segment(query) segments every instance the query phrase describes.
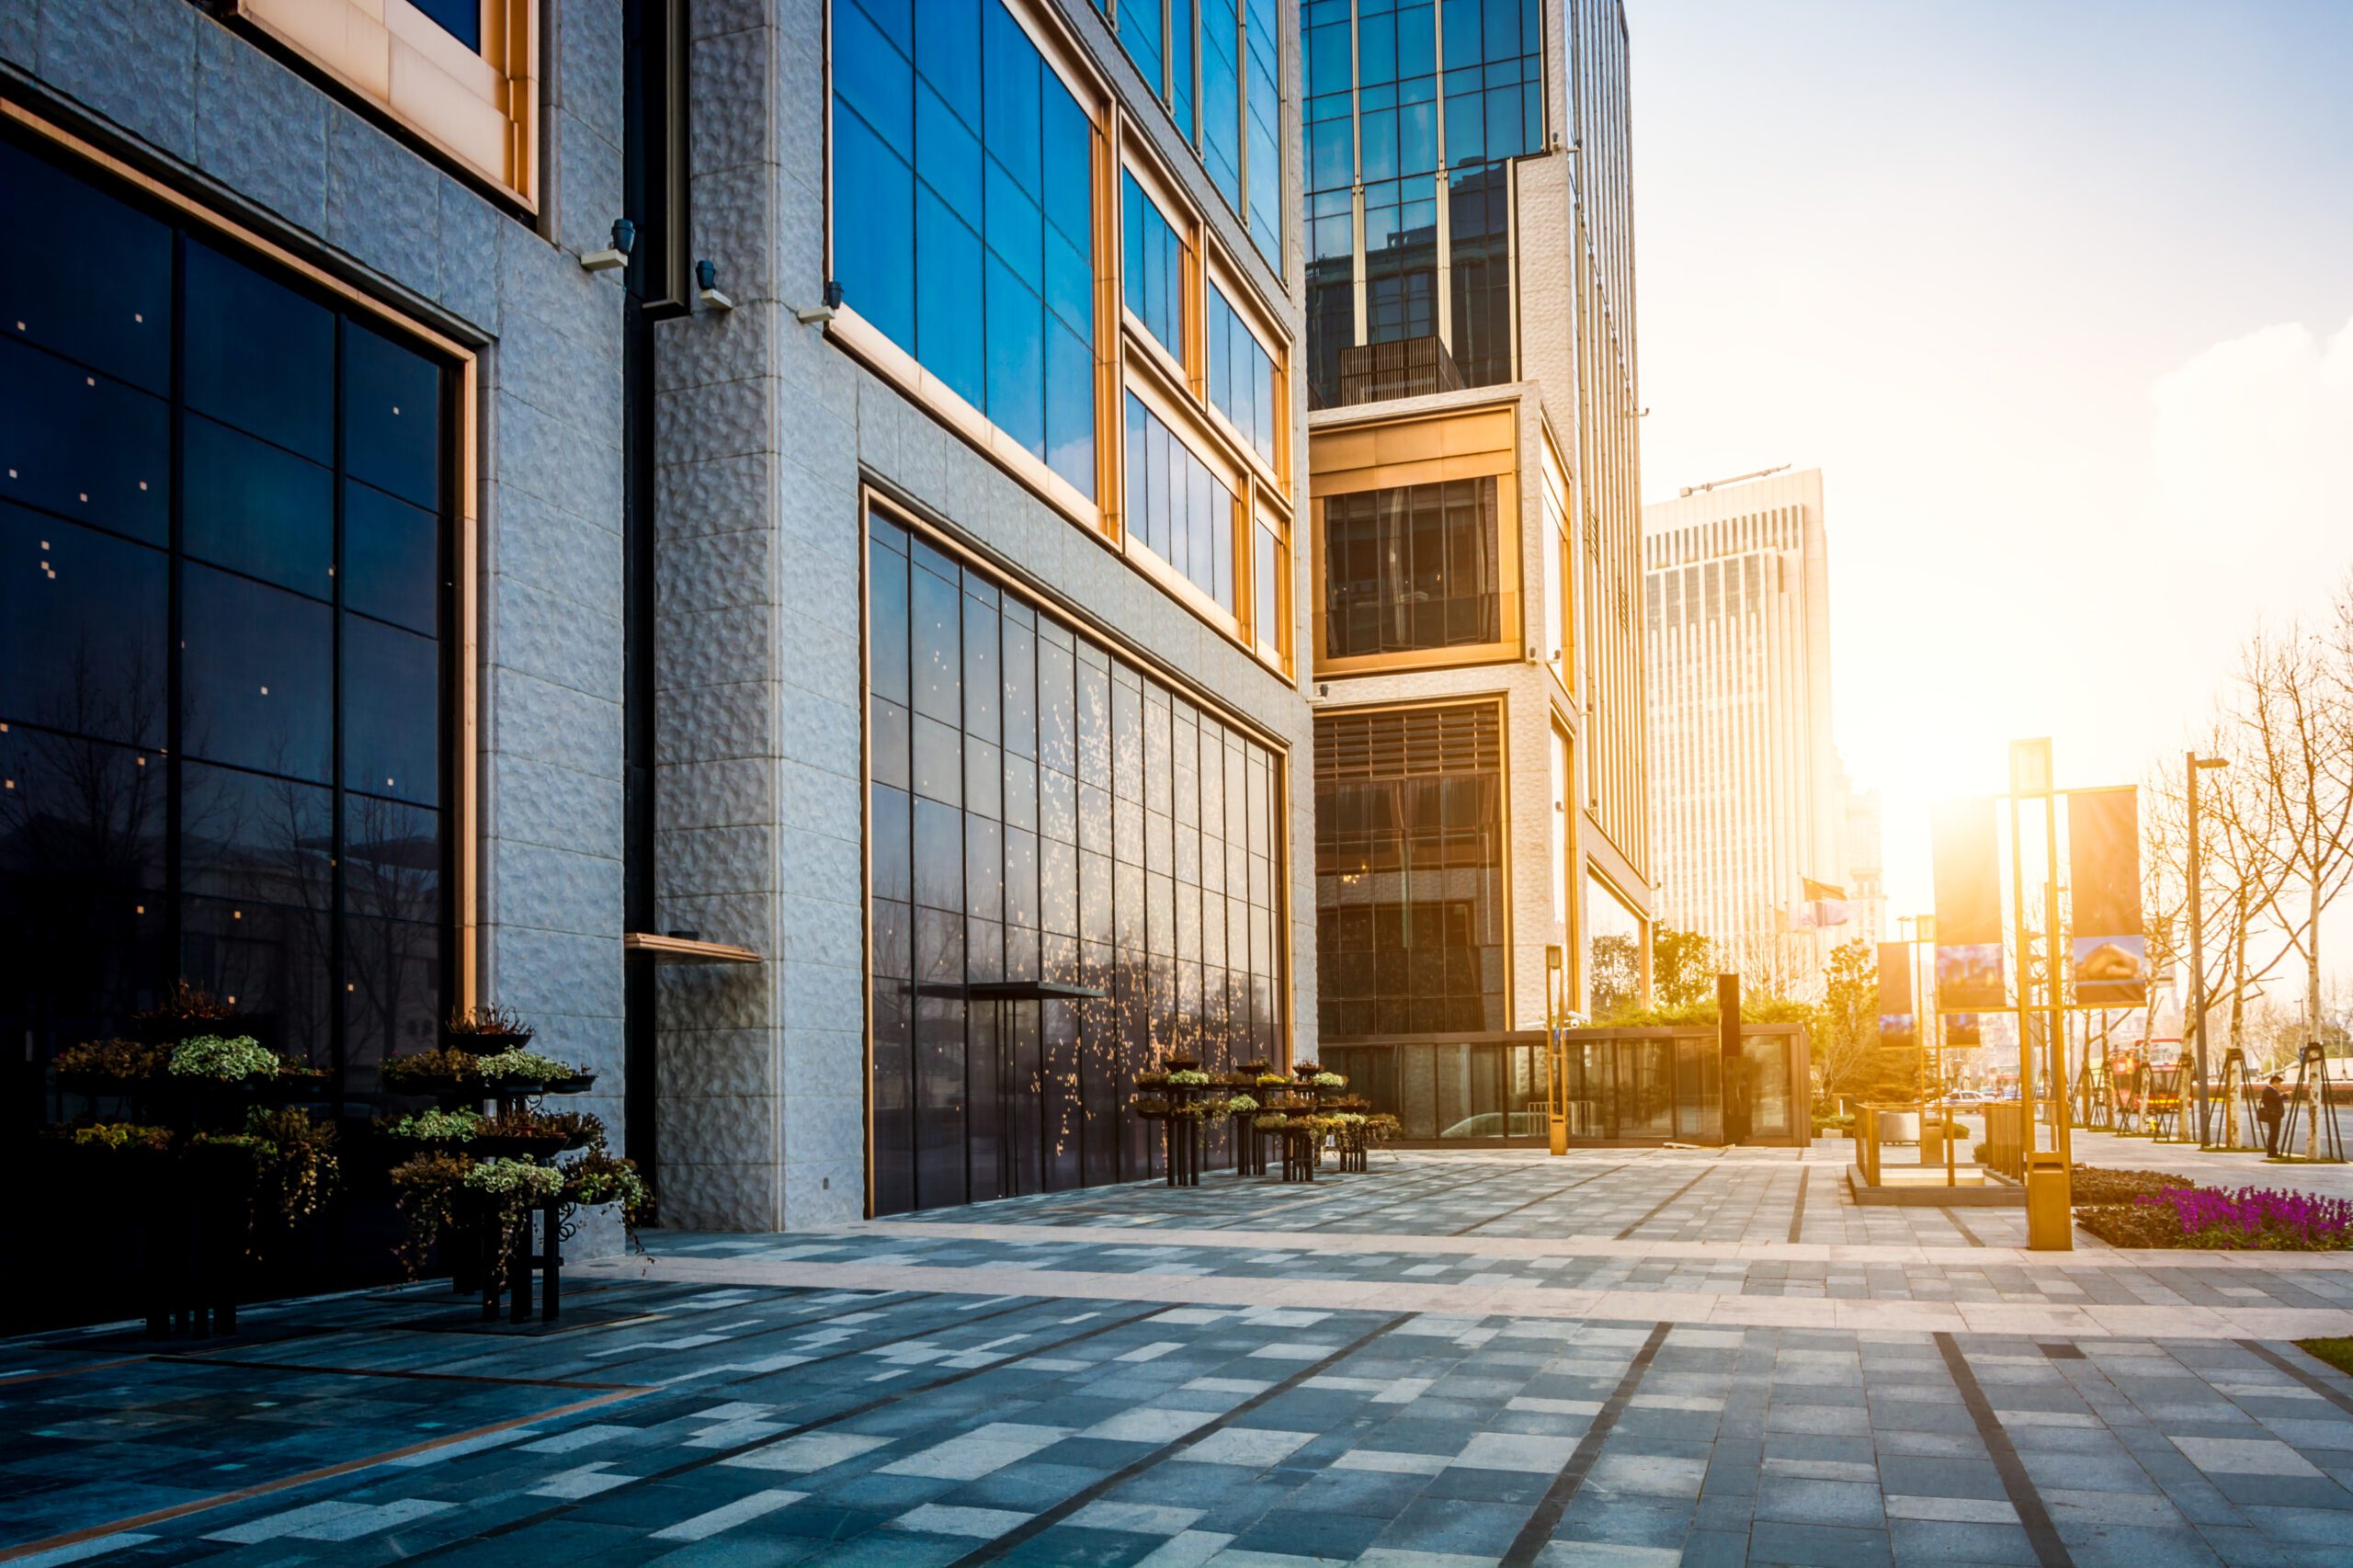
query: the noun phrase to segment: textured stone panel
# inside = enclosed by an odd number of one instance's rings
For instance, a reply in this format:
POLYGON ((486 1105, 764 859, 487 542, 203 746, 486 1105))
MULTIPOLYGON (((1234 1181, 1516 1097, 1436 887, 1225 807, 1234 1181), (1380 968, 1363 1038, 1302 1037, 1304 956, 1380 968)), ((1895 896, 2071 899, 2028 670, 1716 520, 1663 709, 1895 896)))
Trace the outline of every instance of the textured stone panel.
POLYGON ((856 1222, 863 1217, 863 1155, 853 1162, 787 1162, 784 1167, 787 1228, 792 1230, 824 1229, 856 1222))
POLYGON ((503 575, 559 598, 610 617, 620 615, 623 597, 624 547, 620 535, 602 524, 563 512, 529 492, 504 487, 499 494, 496 570, 503 575))
POLYGON ((746 29, 696 39, 689 46, 689 87, 692 102, 719 109, 694 115, 690 139, 692 168, 706 174, 768 162, 767 117, 736 107, 761 104, 778 38, 767 29, 746 29))
POLYGON ((736 1030, 676 1031, 664 1042, 663 1078, 670 1093, 681 1098, 702 1096, 760 1097, 774 1095, 774 1033, 765 1028, 736 1030))
POLYGON ((500 757, 499 835, 511 841, 619 856, 622 846, 623 791, 620 780, 609 776, 584 773, 517 755, 500 757))
POLYGON ((690 463, 772 450, 772 434, 767 425, 777 385, 764 377, 708 383, 660 393, 656 397, 657 441, 667 463, 690 463))
MULTIPOLYGON (((789 832, 779 839, 780 858, 779 890, 792 898, 853 903, 863 896, 864 858, 858 845, 847 840, 813 833, 789 832)), ((854 958, 838 961, 858 961, 854 958)))
POLYGON ((308 84, 244 40, 216 26, 197 28, 195 131, 198 163, 218 179, 307 230, 321 233, 326 218, 328 102, 308 84))
POLYGON ((39 74, 51 85, 167 152, 185 158, 195 151, 197 30, 217 27, 182 0, 42 0, 39 16, 39 74))
MULTIPOLYGON (((504 574, 493 579, 493 607, 499 619, 498 662, 504 666, 619 702, 621 699, 622 672, 621 621, 617 615, 544 593, 504 574)), ((607 547, 618 558, 619 540, 608 540, 607 547)))
POLYGON ((739 607, 731 608, 661 617, 661 641, 656 652, 656 685, 662 690, 764 680, 771 674, 770 622, 773 612, 765 607, 739 607))
POLYGON ((621 917, 621 864, 619 859, 498 839, 490 846, 489 917, 499 924, 603 936, 620 931, 621 917))
POLYGON ((787 960, 782 964, 785 998, 784 1022, 789 1029, 846 1030, 864 1028, 865 982, 861 970, 820 964, 798 963, 787 960))
POLYGON ((699 828, 658 834, 657 896, 666 899, 713 894, 764 892, 774 888, 774 836, 767 827, 739 826, 699 828))
POLYGON ((832 1030, 801 1028, 792 1031, 783 1062, 784 1091, 793 1101, 843 1096, 846 1084, 862 1096, 865 1073, 865 1036, 862 1028, 832 1030))
POLYGON ((617 931, 600 935, 582 935, 508 926, 498 932, 496 1003, 520 1010, 529 1020, 557 1014, 607 1019, 620 1018, 623 1011, 623 952, 617 931))
POLYGON ((579 267, 577 258, 541 238, 534 230, 519 222, 504 222, 499 230, 498 273, 502 312, 519 312, 543 323, 608 320, 611 331, 619 333, 622 287, 610 274, 591 274, 579 267))
MULTIPOLYGON (((665 1155, 662 1164, 661 1210, 665 1224, 688 1230, 766 1231, 775 1227, 778 1207, 778 1168, 765 1159, 756 1163, 680 1163, 665 1155)), ((678 1146, 665 1116, 670 1103, 665 1100, 662 1139, 665 1150, 678 1146)))
POLYGON ((614 426, 610 435, 581 426, 502 389, 496 397, 497 463, 501 483, 527 491, 557 508, 619 532, 621 526, 621 456, 614 426))
POLYGON ((660 535, 665 540, 772 526, 775 459, 764 452, 695 462, 665 464, 656 474, 660 535))
POLYGON ((437 296, 442 306, 484 332, 495 335, 500 329, 498 295, 500 229, 508 224, 490 203, 460 182, 444 176, 438 187, 439 227, 437 296))
MULTIPOLYGON (((565 109, 542 119, 548 129, 556 169, 554 214, 557 238, 563 248, 579 256, 612 245, 614 222, 625 216, 621 162, 616 143, 565 109)), ((619 287, 620 273, 610 273, 611 287, 619 287)))
POLYGON ((772 533, 765 528, 701 535, 663 542, 658 554, 656 574, 659 600, 666 613, 676 614, 765 604, 769 601, 772 533))
POLYGON ((623 61, 624 22, 620 0, 563 0, 554 41, 551 74, 563 108, 605 142, 617 145, 623 136, 623 61))
POLYGON ((783 939, 783 957, 790 963, 828 965, 856 971, 865 962, 865 908, 858 900, 859 883, 854 879, 838 890, 847 897, 824 898, 787 895, 779 899, 779 927, 783 939))
POLYGON ((861 770, 862 724, 859 710, 847 703, 835 702, 790 686, 782 692, 779 709, 779 748, 782 756, 855 778, 861 770))
POLYGON ((656 761, 665 768, 680 763, 756 758, 765 766, 773 754, 772 702, 775 687, 764 681, 662 689, 656 730, 656 761))
POLYGON ((391 277, 413 282, 426 293, 434 293, 439 245, 439 173, 351 112, 339 110, 328 119, 326 146, 326 239, 360 261, 391 277))
POLYGON ((733 310, 718 311, 698 304, 693 315, 670 318, 655 325, 659 348, 655 369, 657 389, 667 391, 746 378, 765 371, 773 335, 779 331, 799 333, 808 329, 768 301, 738 294, 739 280, 732 266, 714 257, 715 287, 735 303, 733 310))
POLYGON ((618 451, 623 416, 623 382, 619 333, 597 329, 604 324, 576 317, 548 324, 518 312, 507 320, 508 334, 501 342, 500 390, 559 418, 564 425, 588 435, 597 445, 618 451))
POLYGON ((769 1096, 736 1094, 688 1095, 665 1092, 661 1105, 663 1146, 710 1160, 751 1160, 769 1157, 772 1145, 772 1108, 769 1096))
POLYGON ((858 777, 842 772, 823 770, 792 761, 782 761, 776 767, 781 800, 779 820, 791 824, 796 831, 821 834, 856 843, 863 841, 863 786, 858 777))
MULTIPOLYGON (((764 965, 664 965, 661 970, 660 1011, 664 1041, 699 1038, 708 1031, 771 1030, 775 1000, 764 965)), ((697 929, 708 940, 734 940, 758 950, 767 945, 764 939, 745 941, 749 932, 727 935, 724 921, 699 917, 697 908, 754 902, 740 899, 685 900, 663 916, 664 928, 697 929)))
POLYGON ((37 10, 30 0, 12 0, 9 4, 0 6, 0 57, 30 72, 37 63, 39 29, 37 10))
MULTIPOLYGON (((765 756, 680 764, 661 768, 658 780, 657 822, 665 829, 750 824, 775 821, 771 764, 765 756)), ((668 713, 657 714, 657 723, 668 721, 668 713)))
MULTIPOLYGON (((523 756, 618 779, 620 774, 622 729, 620 705, 513 670, 494 668, 484 674, 484 702, 490 723, 484 744, 501 756, 523 756)), ((494 761, 491 785, 495 800, 497 767, 494 761)))
MULTIPOLYGON (((774 168, 766 165, 748 165, 736 168, 692 176, 690 197, 696 256, 712 258, 724 279, 721 288, 740 306, 778 298, 774 245, 775 214, 774 168)), ((804 304, 816 302, 813 295, 798 301, 804 304)))

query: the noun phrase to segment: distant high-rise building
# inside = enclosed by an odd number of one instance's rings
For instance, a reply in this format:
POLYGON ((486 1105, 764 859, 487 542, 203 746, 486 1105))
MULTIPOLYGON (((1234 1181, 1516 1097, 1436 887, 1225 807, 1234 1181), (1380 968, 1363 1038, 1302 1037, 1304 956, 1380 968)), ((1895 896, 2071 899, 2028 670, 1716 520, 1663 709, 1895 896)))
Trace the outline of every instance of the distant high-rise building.
POLYGON ((1849 929, 1832 931, 1837 941, 1861 939, 1875 943, 1882 939, 1888 925, 1882 842, 1882 803, 1879 790, 1855 790, 1847 780, 1845 853, 1847 876, 1844 883, 1852 915, 1849 929))
POLYGON ((1388 1041, 1408 1035, 1500 1036, 1543 1023, 1550 997, 1600 1014, 1647 994, 1651 879, 1639 602, 1641 559, 1627 36, 1620 0, 1460 0, 1391 7, 1313 0, 1302 7, 1313 647, 1319 1016, 1325 1057, 1378 1084, 1388 1041))
POLYGON ((1874 928, 1862 916, 1883 918, 1875 831, 1861 860, 1870 886, 1856 886, 1851 791, 1833 743, 1826 547, 1821 472, 1808 469, 1704 486, 1643 509, 1652 816, 1660 880, 1659 920, 1713 938, 1752 980, 1804 985, 1834 946, 1874 928))

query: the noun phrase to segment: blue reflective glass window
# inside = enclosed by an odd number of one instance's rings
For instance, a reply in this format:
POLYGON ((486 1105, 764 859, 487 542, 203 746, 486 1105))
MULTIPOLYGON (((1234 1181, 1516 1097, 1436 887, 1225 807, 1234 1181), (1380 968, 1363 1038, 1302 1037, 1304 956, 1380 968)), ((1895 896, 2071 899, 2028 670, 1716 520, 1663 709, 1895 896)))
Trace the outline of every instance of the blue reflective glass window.
POLYGON ((333 868, 333 792, 325 787, 191 762, 182 764, 181 876, 184 891, 240 903, 263 902, 324 908, 330 903, 333 868))
POLYGON ((190 414, 183 422, 184 504, 182 546, 189 555, 323 600, 334 593, 334 481, 329 469, 206 418, 190 414))
POLYGON ((1165 19, 1160 0, 1130 0, 1117 8, 1119 39, 1153 96, 1159 97, 1164 89, 1165 40, 1164 35, 1165 19))
POLYGON ((992 3, 986 8, 983 30, 984 139, 989 152, 1027 191, 1038 192, 1042 179, 1040 88, 1043 62, 1025 29, 1000 3, 992 3))
POLYGON ((343 744, 343 782, 347 789, 429 806, 440 800, 439 728, 434 721, 438 689, 438 646, 432 639, 347 613, 341 628, 343 744))
POLYGON ((995 9, 995 0, 922 0, 920 25, 915 35, 915 66, 923 79, 976 133, 983 121, 982 70, 983 66, 982 25, 983 8, 995 9))
POLYGON ((1092 244, 1094 126, 1000 0, 960 0, 860 10, 861 0, 843 0, 835 44, 834 271, 848 304, 1022 445, 1092 495, 1092 429, 1075 417, 1093 399, 1071 396, 1070 371, 1082 357, 1091 360, 1095 308, 1092 244), (1049 339, 1058 332, 1072 337, 1084 353, 1049 339), (909 131, 896 130, 904 101, 909 131))
POLYGON ((917 277, 916 351, 926 369, 977 409, 986 407, 982 300, 982 246, 979 237, 926 186, 918 187, 916 236, 922 265, 917 277))
POLYGON ((320 462, 332 461, 335 399, 333 369, 335 328, 333 313, 293 290, 192 241, 185 246, 183 383, 188 406, 320 462))
POLYGON ((481 28, 482 16, 481 0, 411 0, 417 9, 470 50, 480 52, 483 46, 481 28))
POLYGON ((1094 433, 1096 364, 1086 341, 1058 322, 1050 326, 1047 337, 1046 431, 1048 461, 1058 473, 1086 494, 1095 493, 1096 452, 1094 433))
POLYGON ((441 503, 440 406, 442 375, 432 360, 363 326, 346 324, 343 347, 343 460, 347 472, 353 477, 420 506, 438 508, 441 503))
MULTIPOLYGON (((983 212, 983 159, 978 134, 926 83, 918 83, 916 97, 916 170, 923 184, 928 186, 933 195, 962 218, 968 227, 978 229, 983 212)), ((919 240, 915 255, 926 254, 919 240)))
POLYGON ((846 301, 886 336, 913 352, 914 341, 913 181, 911 169, 854 115, 837 115, 835 119, 834 177, 837 198, 834 206, 835 271, 846 301))
POLYGON ((1247 201, 1247 222, 1252 240, 1268 264, 1280 269, 1282 176, 1279 136, 1280 110, 1278 67, 1279 57, 1277 9, 1273 0, 1245 0, 1245 26, 1247 201))
POLYGON ((1201 0, 1201 112, 1200 148, 1204 165, 1217 189, 1238 214, 1243 205, 1240 176, 1241 119, 1241 83, 1237 66, 1239 23, 1233 0, 1201 0))
POLYGON ((1041 457, 1045 456, 1043 310, 1041 298, 993 253, 987 260, 985 281, 986 330, 988 335, 987 405, 990 420, 1026 449, 1041 457))
POLYGON ((443 579, 439 556, 440 527, 438 516, 353 482, 345 485, 341 581, 346 607, 427 635, 438 634, 439 590, 443 579))
POLYGON ((1212 285, 1210 296, 1209 382, 1211 402, 1250 442, 1262 460, 1270 465, 1275 461, 1275 429, 1279 418, 1273 361, 1221 290, 1212 285))
POLYGON ((1195 131, 1193 80, 1196 26, 1194 0, 1169 0, 1169 86, 1168 102, 1173 119, 1181 135, 1191 142, 1195 131))
POLYGON ((161 551, 0 503, 0 719, 118 741, 158 746, 165 742, 167 562, 161 551))
POLYGON ((1122 174, 1123 229, 1126 257, 1124 293, 1126 303, 1154 338, 1180 361, 1185 358, 1183 304, 1186 271, 1184 241, 1154 200, 1142 188, 1131 174, 1122 174))
POLYGON ((40 345, 100 372, 161 394, 168 390, 173 241, 169 228, 14 144, 0 143, 0 183, 17 217, 0 228, 0 335, 40 345))
POLYGON ((334 705, 332 611, 326 605, 189 562, 181 567, 183 634, 180 723, 183 752, 192 756, 323 783, 331 778, 334 705))
POLYGON ((0 499, 19 502, 156 544, 165 544, 168 528, 169 427, 167 404, 144 392, 24 343, 0 336, 0 499))
POLYGON ((1233 493, 1131 392, 1125 399, 1127 529, 1129 533, 1231 612, 1233 608, 1233 493))

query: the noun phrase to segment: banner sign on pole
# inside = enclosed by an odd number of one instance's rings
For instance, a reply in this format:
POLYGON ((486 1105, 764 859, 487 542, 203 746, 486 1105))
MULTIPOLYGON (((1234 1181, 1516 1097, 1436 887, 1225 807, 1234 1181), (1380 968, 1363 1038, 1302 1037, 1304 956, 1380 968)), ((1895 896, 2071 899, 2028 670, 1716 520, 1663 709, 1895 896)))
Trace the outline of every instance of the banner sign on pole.
POLYGON ((1877 945, 1879 986, 1880 1041, 1882 1050, 1910 1050, 1918 1044, 1912 983, 1910 943, 1882 942, 1877 945))
POLYGON ((2000 888, 1995 817, 1990 798, 1979 797, 1964 801, 1938 802, 1933 812, 1933 851, 1938 943, 1936 971, 1939 1007, 1957 1010, 1999 1010, 2006 1005, 2000 888))
POLYGON ((1945 1015, 1944 1045, 1949 1049, 1982 1048, 1984 1043, 1982 1021, 1979 1015, 1972 1013, 1945 1015))
POLYGON ((2136 788, 2129 787, 2070 792, 2067 808, 2073 918, 2071 953, 2075 1001, 2083 1005, 2120 1007, 2143 1006, 2147 993, 2147 967, 2142 903, 2136 788))

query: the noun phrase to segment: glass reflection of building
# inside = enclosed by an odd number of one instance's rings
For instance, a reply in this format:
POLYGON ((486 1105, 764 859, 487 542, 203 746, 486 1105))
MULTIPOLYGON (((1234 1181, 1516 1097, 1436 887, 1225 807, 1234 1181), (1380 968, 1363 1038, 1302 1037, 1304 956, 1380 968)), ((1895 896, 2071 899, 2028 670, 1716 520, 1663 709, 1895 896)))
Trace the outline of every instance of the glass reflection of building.
POLYGON ((447 722, 451 388, 444 364, 396 328, 115 183, 10 140, 0 143, 0 186, 12 195, 0 248, 0 1011, 8 1038, 53 1048, 116 1030, 181 976, 233 1001, 270 1042, 333 1073, 337 1090, 364 1093, 387 1050, 430 1042, 441 1007, 448 934, 447 722))
POLYGON ((1280 767, 1268 750, 1089 637, 878 513, 870 543, 874 1208, 882 1213, 1138 1177, 1157 1171, 1157 1136, 1128 1110, 1139 1072, 1170 1056, 1199 1056, 1213 1069, 1279 1057, 1283 1005, 1276 876, 1280 767), (1073 1000, 1006 992, 1025 981, 1101 994, 1073 1000))

